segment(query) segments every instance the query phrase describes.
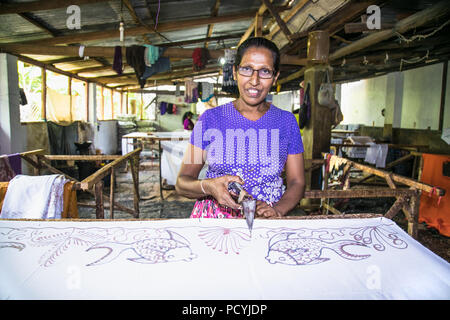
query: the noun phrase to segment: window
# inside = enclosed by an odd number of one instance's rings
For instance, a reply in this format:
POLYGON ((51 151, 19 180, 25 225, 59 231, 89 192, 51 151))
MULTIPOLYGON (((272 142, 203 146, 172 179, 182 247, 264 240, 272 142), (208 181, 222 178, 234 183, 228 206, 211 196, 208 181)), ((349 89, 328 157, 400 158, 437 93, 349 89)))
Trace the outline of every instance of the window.
POLYGON ((20 105, 20 122, 30 122, 43 120, 44 115, 42 105, 42 68, 28 64, 21 61, 17 61, 18 68, 18 72, 19 86, 24 92, 26 98, 27 104, 25 105, 20 105))
POLYGON ((98 120, 104 120, 104 106, 103 93, 104 87, 102 86, 96 86, 96 107, 97 105, 96 111, 97 115, 96 115, 98 120))
POLYGON ((47 86, 46 95, 46 112, 47 120, 55 122, 72 122, 73 120, 71 104, 71 97, 69 94, 69 82, 70 78, 64 75, 59 74, 46 70, 46 82, 47 86))
POLYGON ((116 116, 122 113, 121 110, 121 93, 117 91, 113 91, 113 118, 114 118, 118 117, 116 116))
POLYGON ((72 110, 73 120, 78 121, 87 121, 87 116, 88 112, 87 111, 88 101, 87 92, 86 87, 87 89, 87 83, 83 81, 76 79, 72 79, 71 89, 72 91, 72 110))

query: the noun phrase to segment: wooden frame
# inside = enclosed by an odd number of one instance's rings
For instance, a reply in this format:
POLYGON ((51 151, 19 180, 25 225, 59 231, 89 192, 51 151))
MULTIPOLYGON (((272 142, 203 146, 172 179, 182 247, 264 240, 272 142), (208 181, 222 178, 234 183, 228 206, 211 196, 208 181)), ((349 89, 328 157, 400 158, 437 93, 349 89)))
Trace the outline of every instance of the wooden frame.
POLYGON ((34 167, 34 174, 38 176, 44 167, 54 174, 60 174, 71 180, 76 182, 73 186, 72 190, 82 190, 95 195, 96 219, 104 219, 104 200, 109 201, 110 218, 114 219, 114 208, 129 213, 135 218, 139 218, 139 156, 142 149, 137 147, 137 149, 123 156, 115 155, 43 155, 44 149, 39 149, 19 154, 22 158, 34 167), (114 191, 115 171, 124 161, 129 161, 131 169, 133 181, 134 201, 134 210, 126 207, 114 201, 114 191), (79 181, 55 168, 50 163, 51 160, 82 161, 95 161, 114 160, 83 180, 79 181), (111 176, 110 196, 103 193, 103 178, 108 175, 111 176))
POLYGON ((327 212, 330 211, 334 215, 343 215, 340 211, 333 207, 327 204, 324 200, 331 198, 373 198, 377 197, 396 198, 396 200, 389 210, 383 215, 387 218, 391 219, 397 215, 401 209, 404 213, 408 222, 408 232, 413 238, 417 238, 418 232, 418 222, 420 198, 422 191, 427 192, 434 192, 439 196, 445 195, 445 190, 441 188, 419 182, 413 179, 398 175, 366 165, 354 162, 348 159, 325 153, 327 160, 318 159, 305 162, 310 165, 309 171, 317 168, 317 164, 321 162, 327 167, 324 177, 324 190, 311 190, 305 191, 304 199, 322 199, 322 209, 327 212), (351 189, 349 172, 353 168, 359 170, 384 178, 389 187, 383 188, 351 189), (343 178, 341 182, 342 190, 334 190, 328 188, 328 176, 332 169, 330 164, 337 160, 340 165, 344 165, 343 172, 343 178), (407 186, 400 188, 394 183, 400 183, 407 186))

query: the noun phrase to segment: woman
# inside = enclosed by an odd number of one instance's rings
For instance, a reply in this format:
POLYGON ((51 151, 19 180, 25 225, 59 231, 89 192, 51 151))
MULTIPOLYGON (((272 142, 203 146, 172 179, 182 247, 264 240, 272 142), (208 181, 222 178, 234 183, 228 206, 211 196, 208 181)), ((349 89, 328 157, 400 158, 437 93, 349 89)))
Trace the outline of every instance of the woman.
POLYGON ((194 126, 194 124, 192 120, 191 119, 193 115, 193 113, 189 111, 188 111, 183 115, 182 119, 183 125, 185 130, 193 130, 194 126))
POLYGON ((265 217, 284 216, 298 204, 304 193, 304 175, 303 146, 298 125, 293 114, 278 108, 264 101, 279 76, 280 52, 274 43, 264 38, 249 38, 237 50, 233 73, 238 85, 240 95, 237 100, 215 108, 207 110, 203 113, 194 127, 189 146, 182 164, 176 185, 177 192, 189 198, 198 199, 190 217, 240 217, 240 205, 236 203, 228 191, 228 184, 234 181, 240 183, 248 193, 257 200, 256 216, 265 217), (198 180, 198 175, 206 161, 208 168, 205 180, 198 180), (287 187, 283 186, 281 174, 285 168, 287 187))

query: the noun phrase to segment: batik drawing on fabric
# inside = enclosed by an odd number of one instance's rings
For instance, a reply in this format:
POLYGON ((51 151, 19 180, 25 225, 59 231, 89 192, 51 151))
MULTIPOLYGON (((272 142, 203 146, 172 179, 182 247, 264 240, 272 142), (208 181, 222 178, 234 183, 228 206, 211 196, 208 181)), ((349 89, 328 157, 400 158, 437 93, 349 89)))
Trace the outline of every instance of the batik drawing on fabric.
MULTIPOLYGON (((199 239, 209 248, 217 252, 225 254, 231 253, 238 254, 243 250, 251 250, 249 232, 244 228, 204 227, 152 228, 139 228, 135 229, 122 227, 104 228, 53 228, 0 228, 0 249, 10 248, 22 251, 28 247, 43 247, 47 249, 39 259, 39 266, 48 267, 54 264, 72 249, 83 247, 85 252, 98 252, 98 258, 85 266, 95 266, 109 263, 121 258, 123 252, 128 251, 133 253, 127 260, 144 264, 152 264, 182 261, 188 262, 198 257, 198 253, 194 252, 192 242, 199 239), (187 240, 194 235, 199 238, 187 240), (193 229, 193 233, 185 232, 193 229)), ((384 251, 387 245, 397 249, 406 249, 408 244, 385 224, 376 226, 368 226, 357 228, 322 228, 316 229, 300 228, 296 229, 282 228, 254 228, 254 242, 267 247, 267 254, 264 258, 269 264, 302 265, 311 265, 325 262, 331 259, 322 257, 324 250, 328 249, 336 253, 338 257, 355 261, 369 258, 375 252, 384 251), (364 247, 364 254, 352 253, 352 247, 364 247)))
POLYGON ((120 257, 121 253, 130 249, 135 253, 135 257, 127 260, 142 263, 162 263, 176 261, 190 261, 196 257, 191 251, 189 242, 183 237, 177 233, 163 229, 94 228, 26 228, 20 229, 0 228, 0 237, 11 241, 0 241, 0 248, 14 248, 22 251, 28 245, 32 247, 41 247, 46 246, 50 248, 40 257, 39 266, 48 267, 55 263, 61 256, 72 248, 83 246, 87 248, 86 252, 96 249, 103 249, 107 252, 97 260, 86 265, 91 266, 108 263, 120 257))
POLYGON ((386 247, 385 244, 398 249, 403 249, 407 248, 407 243, 401 239, 386 225, 379 226, 370 226, 358 228, 322 229, 294 229, 283 232, 279 232, 270 238, 268 246, 268 253, 266 258, 271 264, 279 263, 289 265, 307 265, 327 262, 331 258, 322 258, 322 252, 325 248, 333 251, 343 258, 350 260, 360 260, 369 258, 372 254, 365 254, 361 255, 357 254, 353 254, 343 248, 349 246, 361 246, 369 249, 371 247, 378 251, 384 251, 386 247))

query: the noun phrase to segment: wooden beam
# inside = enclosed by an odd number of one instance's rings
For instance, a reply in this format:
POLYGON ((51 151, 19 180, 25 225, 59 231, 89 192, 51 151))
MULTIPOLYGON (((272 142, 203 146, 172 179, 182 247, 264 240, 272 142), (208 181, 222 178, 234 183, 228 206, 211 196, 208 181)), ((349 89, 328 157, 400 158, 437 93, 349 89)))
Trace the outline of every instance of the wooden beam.
POLYGON ((369 189, 360 189, 338 190, 306 190, 304 198, 318 199, 323 198, 365 198, 392 197, 411 196, 416 194, 416 190, 406 189, 401 189, 379 188, 373 188, 369 189))
MULTIPOLYGON (((212 68, 207 68, 197 72, 190 70, 185 70, 178 72, 169 72, 159 73, 147 78, 147 81, 160 80, 174 79, 176 78, 192 76, 205 74, 206 73, 210 73, 219 72, 219 67, 214 67, 212 68)), ((134 75, 132 78, 128 78, 127 79, 128 75, 124 76, 116 77, 101 77, 95 78, 95 80, 104 84, 115 83, 137 83, 137 79, 134 75)), ((134 74, 129 74, 132 75, 134 74)))
MULTIPOLYGON (((349 160, 345 158, 338 158, 344 163, 352 163, 353 168, 385 178, 389 175, 393 181, 409 186, 418 190, 421 190, 426 192, 430 192, 434 191, 436 195, 441 196, 445 195, 445 190, 441 188, 435 187, 431 185, 398 175, 379 169, 378 169, 349 160)), ((333 155, 332 157, 337 157, 333 155)))
MULTIPOLYGON (((1 51, 5 51, 13 53, 24 54, 51 55, 78 56, 79 46, 39 46, 27 44, 11 44, 0 44, 1 51)), ((107 47, 91 46, 89 47, 85 47, 84 52, 84 56, 95 57, 100 57, 113 58, 115 47, 107 47)), ((194 51, 194 49, 173 48, 167 48, 162 56, 167 57, 191 58, 194 51)), ((212 59, 217 59, 224 54, 224 50, 208 50, 212 59)), ((122 48, 122 56, 126 56, 126 48, 122 48)))
POLYGON ((442 1, 432 6, 404 19, 396 23, 394 27, 390 29, 376 32, 369 35, 342 48, 337 50, 332 54, 330 55, 329 60, 334 60, 348 55, 361 50, 367 47, 388 39, 395 36, 397 32, 399 33, 403 33, 414 28, 419 27, 441 16, 446 14, 450 11, 450 7, 447 1, 442 1))
POLYGON ((106 165, 99 170, 82 181, 80 182, 80 186, 82 190, 89 190, 102 179, 107 175, 110 173, 111 168, 116 167, 121 164, 121 163, 130 159, 133 157, 138 156, 142 150, 141 148, 137 148, 131 152, 125 155, 124 155, 110 163, 106 165))
MULTIPOLYGON (((250 37, 250 35, 254 32, 255 28, 255 21, 254 19, 244 34, 241 38, 237 46, 238 46, 241 44, 250 37)), ((266 4, 262 4, 258 10, 256 14, 260 16, 262 16, 267 9, 268 8, 264 5, 266 4)), ((271 1, 273 0, 269 0, 271 1)))
MULTIPOLYGON (((373 33, 342 48, 337 50, 329 56, 329 62, 357 52, 375 44, 395 36, 396 32, 402 33, 414 28, 421 26, 435 19, 440 16, 447 14, 450 10, 447 1, 442 1, 432 6, 406 18, 395 24, 394 28, 373 33)), ((306 69, 303 68, 282 79, 278 80, 278 84, 283 84, 302 77, 306 69)))
POLYGON ((222 36, 214 37, 210 37, 197 39, 187 40, 175 42, 169 42, 165 43, 155 44, 155 46, 164 47, 169 47, 180 46, 197 43, 206 42, 218 41, 222 40, 238 38, 242 37, 242 33, 234 33, 236 34, 231 34, 222 36))
POLYGON ((284 35, 285 35, 289 42, 292 42, 291 37, 291 32, 287 26, 285 22, 279 15, 272 5, 269 0, 261 0, 271 14, 275 19, 276 20, 279 27, 282 31, 284 35))
POLYGON ((50 35, 54 37, 57 36, 57 33, 52 30, 51 30, 41 22, 39 21, 35 18, 29 13, 19 13, 20 16, 35 26, 39 28, 44 31, 50 35))
POLYGON ((0 14, 15 14, 27 12, 32 12, 46 10, 50 10, 69 7, 71 5, 76 5, 89 4, 103 2, 108 2, 105 0, 54 0, 50 1, 46 0, 37 1, 16 3, 0 3, 0 14))
MULTIPOLYGON (((0 44, 1 51, 4 51, 17 54, 61 55, 73 56, 78 55, 79 46, 39 46, 33 45, 11 44, 0 44)), ((91 47, 85 47, 85 55, 92 57, 98 56, 99 57, 114 57, 114 47, 99 47, 93 46, 91 47)), ((167 48, 162 56, 174 58, 174 57, 185 58, 192 58, 192 56, 194 49, 171 48, 167 48)), ((294 56, 282 55, 281 58, 281 64, 306 65, 306 58, 299 58, 294 56)), ((224 55, 224 50, 218 49, 220 50, 209 50, 212 59, 217 59, 224 55)), ((126 54, 126 48, 122 48, 122 53, 124 57, 126 54)), ((77 78, 80 80, 87 81, 86 79, 77 78)), ((85 72, 81 71, 77 70, 77 72, 85 72)))
MULTIPOLYGON (((158 23, 158 32, 164 32, 182 30, 211 24, 235 21, 243 20, 254 17, 255 13, 253 10, 236 14, 229 14, 221 16, 191 19, 187 20, 181 20, 174 22, 166 22, 158 23)), ((65 36, 61 36, 49 39, 41 39, 22 42, 19 44, 30 44, 51 45, 77 43, 82 43, 86 41, 102 40, 119 37, 119 33, 117 29, 100 31, 90 32, 79 32, 65 36)), ((148 26, 143 26, 128 28, 124 30, 127 37, 137 36, 153 32, 154 25, 150 25, 148 26)))
POLYGON ((257 13, 255 17, 255 21, 254 36, 257 37, 262 37, 262 27, 263 17, 257 13))
MULTIPOLYGON (((361 22, 359 23, 346 23, 344 27, 344 29, 346 34, 352 33, 371 32, 376 32, 377 30, 370 29, 367 27, 367 23, 363 23, 361 22)), ((381 24, 381 28, 378 31, 392 28, 394 26, 391 22, 390 24, 381 24)))
MULTIPOLYGON (((220 6, 221 1, 220 0, 216 0, 214 5, 212 9, 211 10, 211 17, 216 17, 218 14, 218 10, 220 6)), ((210 24, 207 26, 207 30, 206 37, 208 38, 212 36, 212 35, 214 24, 210 24)), ((208 42, 205 42, 204 47, 207 48, 208 48, 208 42)))
MULTIPOLYGON (((298 4, 293 8, 289 11, 289 13, 282 19, 283 23, 288 23, 292 17, 296 15, 299 11, 303 9, 303 7, 310 1, 308 0, 300 0, 298 4)), ((268 39, 272 39, 275 34, 280 30, 280 25, 278 24, 270 33, 268 36, 268 39)))

